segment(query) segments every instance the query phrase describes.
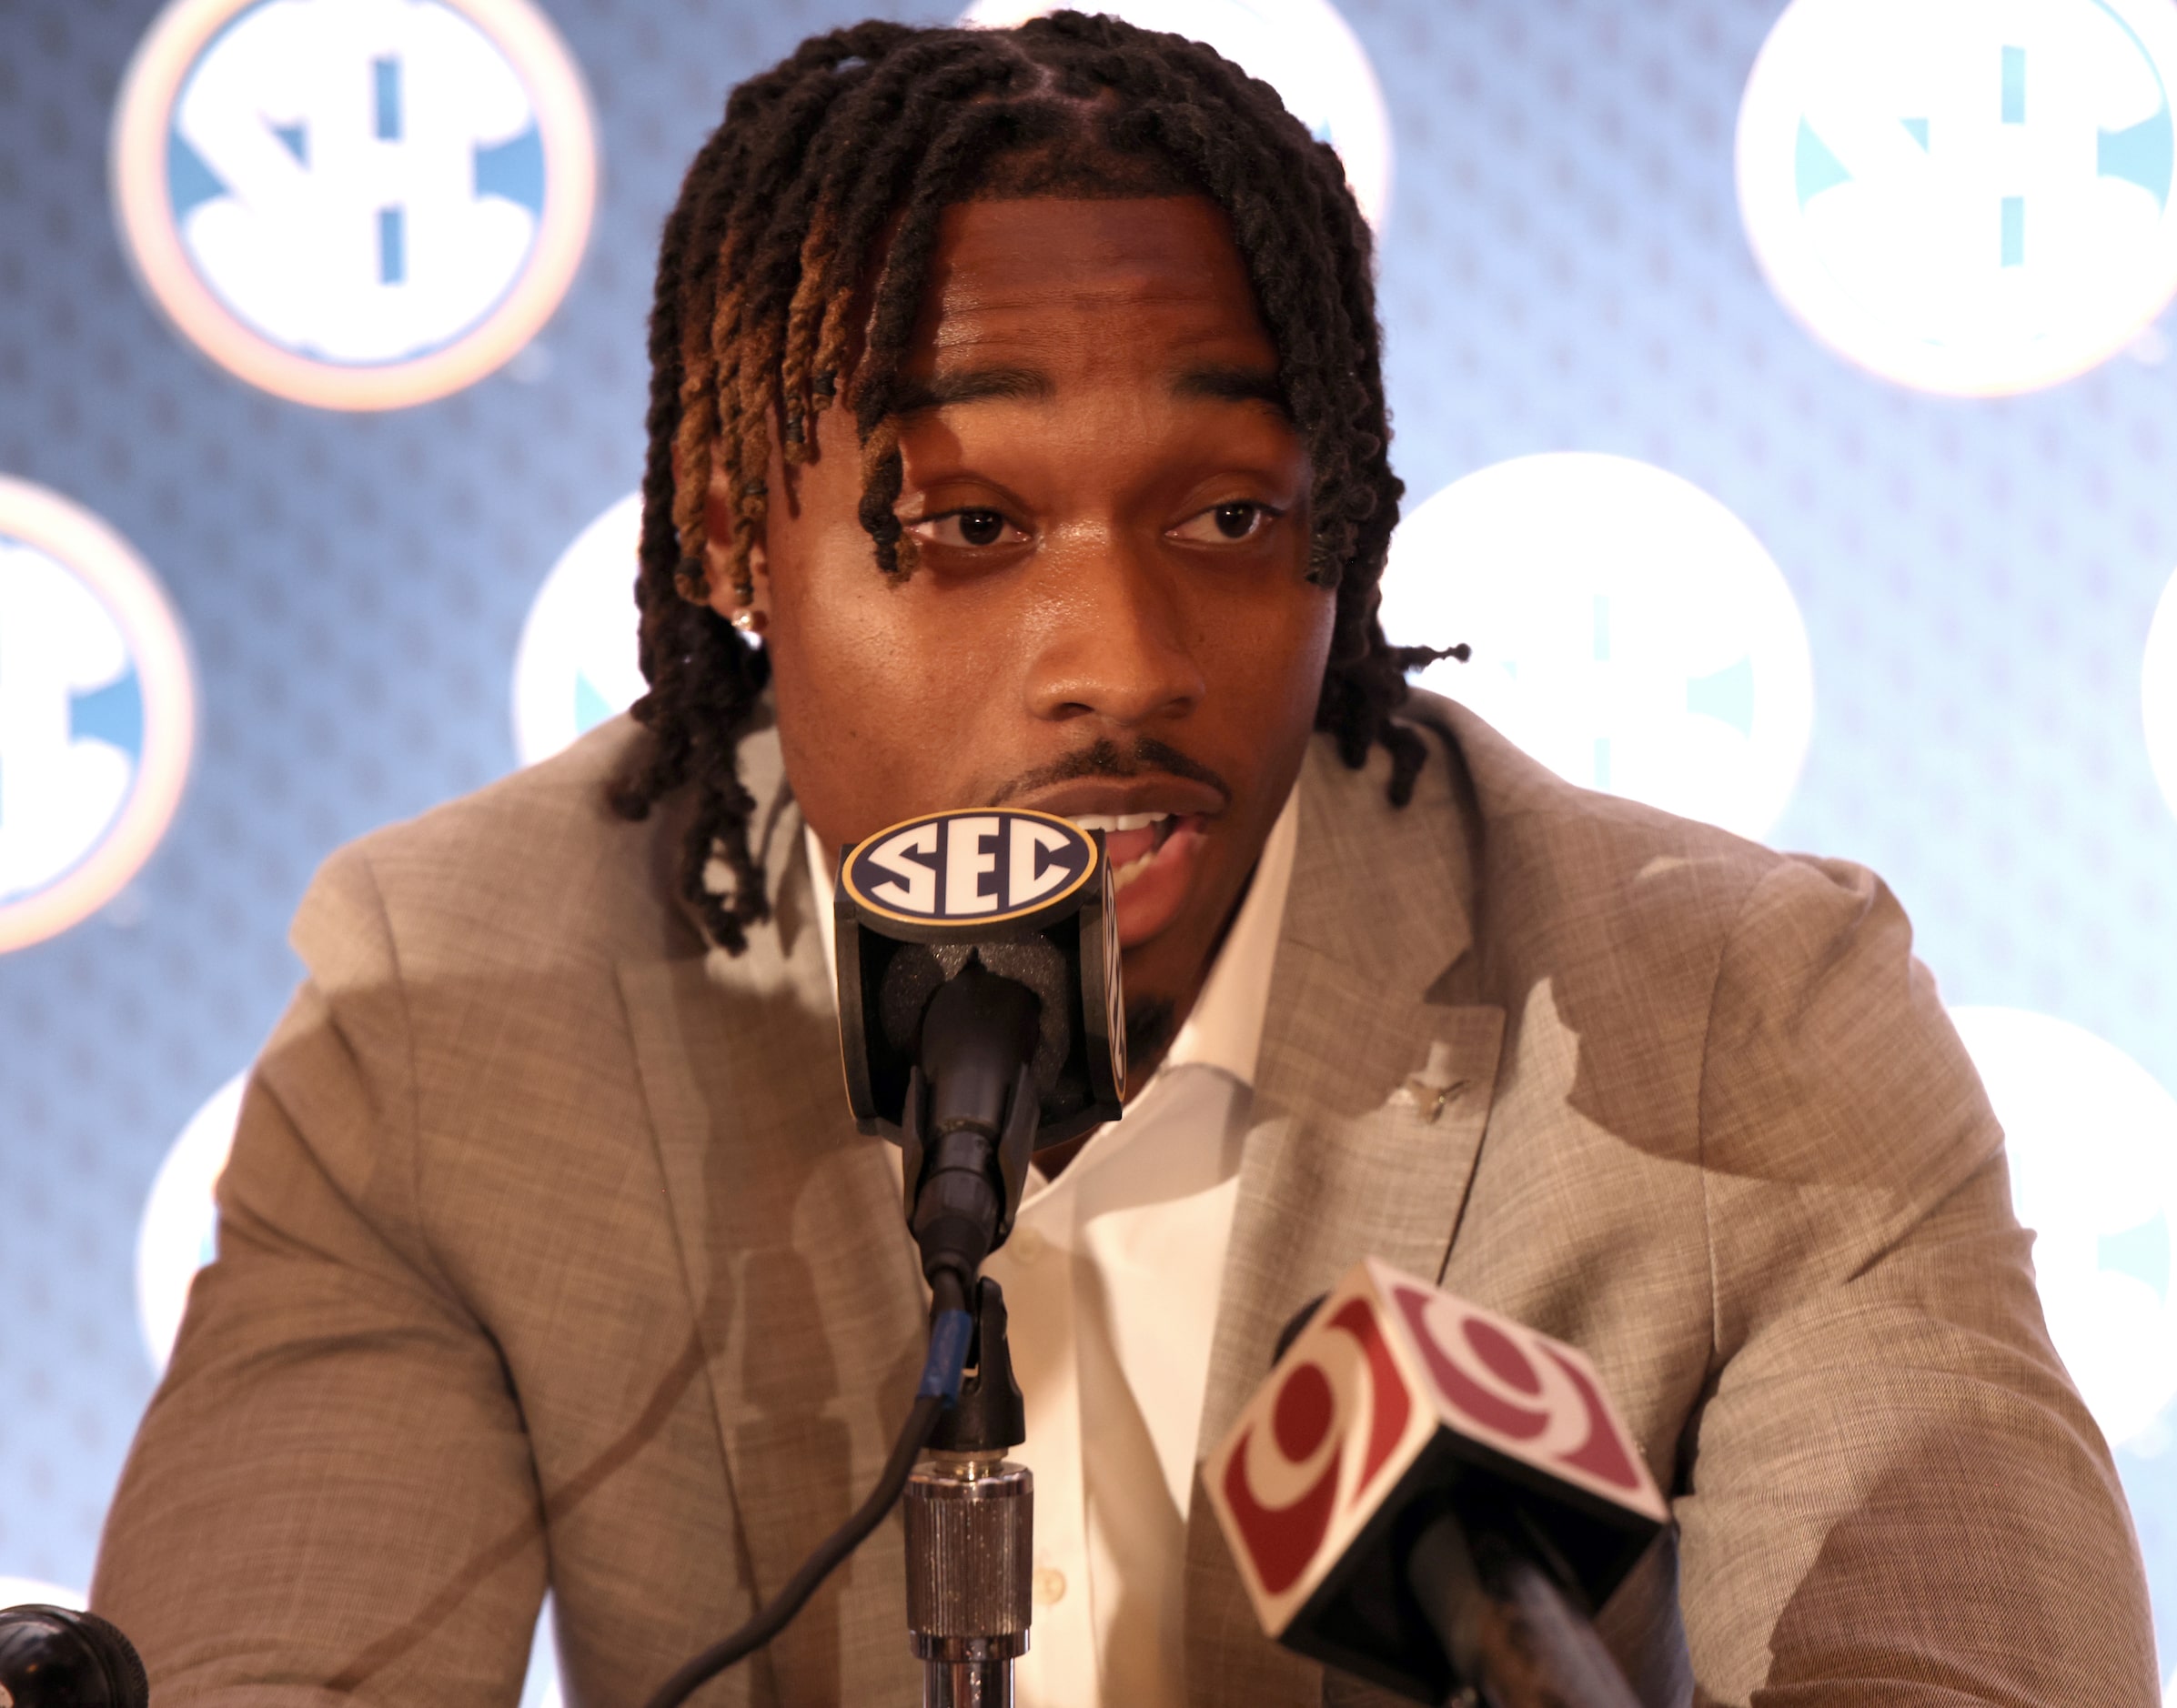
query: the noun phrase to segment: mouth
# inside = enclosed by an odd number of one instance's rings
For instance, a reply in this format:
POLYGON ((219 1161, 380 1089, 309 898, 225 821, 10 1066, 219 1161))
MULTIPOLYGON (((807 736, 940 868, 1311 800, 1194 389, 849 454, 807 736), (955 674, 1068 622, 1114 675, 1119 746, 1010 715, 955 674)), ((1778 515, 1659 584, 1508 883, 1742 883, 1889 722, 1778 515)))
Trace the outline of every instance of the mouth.
POLYGON ((1106 858, 1111 862, 1119 939, 1125 948, 1156 934, 1175 918, 1184 905, 1207 832, 1209 814, 1147 811, 1135 813, 1069 815, 1079 829, 1104 831, 1106 858))
POLYGON ((1015 805, 1064 817, 1084 830, 1101 832, 1113 876, 1113 909, 1120 946, 1130 949, 1155 937, 1182 918, 1203 880, 1214 832, 1232 806, 1232 790, 1208 769, 1174 754, 1166 760, 1153 753, 1152 763, 1131 774, 1069 774, 1032 788, 1001 793, 998 804, 1015 805))
POLYGON ((1174 831, 1195 816, 1160 811, 1113 815, 1085 814, 1073 816, 1072 821, 1083 830, 1099 830, 1104 833, 1106 855, 1112 864, 1114 891, 1123 891, 1150 868, 1157 854, 1174 831))

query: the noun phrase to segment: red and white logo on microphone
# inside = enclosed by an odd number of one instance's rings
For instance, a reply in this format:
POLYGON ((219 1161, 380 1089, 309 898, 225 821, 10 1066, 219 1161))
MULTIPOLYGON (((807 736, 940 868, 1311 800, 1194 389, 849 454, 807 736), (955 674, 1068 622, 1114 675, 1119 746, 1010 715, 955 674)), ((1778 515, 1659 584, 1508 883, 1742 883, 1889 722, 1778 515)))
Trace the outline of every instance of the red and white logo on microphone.
POLYGON ((1207 1488, 1266 1633, 1280 1635, 1432 1442, 1447 1434, 1463 1452, 1508 1460, 1660 1524, 1668 1513, 1637 1446, 1615 1412, 1587 1360, 1577 1350, 1367 1259, 1342 1278, 1235 1423, 1205 1468, 1207 1488))

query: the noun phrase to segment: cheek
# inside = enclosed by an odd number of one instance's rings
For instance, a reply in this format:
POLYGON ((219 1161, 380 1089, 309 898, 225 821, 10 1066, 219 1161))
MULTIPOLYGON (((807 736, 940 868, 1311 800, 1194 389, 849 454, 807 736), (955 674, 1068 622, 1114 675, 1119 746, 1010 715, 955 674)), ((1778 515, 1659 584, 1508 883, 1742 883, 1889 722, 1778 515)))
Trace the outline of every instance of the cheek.
POLYGON ((1335 623, 1335 594, 1302 581, 1280 589, 1275 597, 1261 600, 1243 613, 1225 608, 1200 628, 1205 645, 1211 648, 1209 676, 1213 692, 1259 720, 1265 735, 1272 728, 1311 728, 1335 623))
MULTIPOLYGON (((890 586, 874 561, 872 544, 855 518, 861 491, 851 431, 836 408, 821 417, 819 459, 787 474, 774 448, 764 547, 770 622, 767 635, 781 738, 791 759, 817 751, 820 747, 881 738, 892 720, 872 715, 880 708, 900 708, 892 674, 901 668, 900 650, 891 633, 890 586)), ((796 791, 806 793, 797 767, 796 791)))
POLYGON ((862 750, 892 744, 920 721, 913 647, 898 620, 898 601, 872 565, 826 566, 806 563, 791 565, 774 580, 772 624, 769 638, 781 730, 791 749, 808 753, 821 747, 862 750))
POLYGON ((1305 619, 1300 627, 1298 653, 1305 668, 1295 671, 1295 679, 1304 690, 1308 715, 1312 718, 1333 642, 1336 612, 1336 593, 1310 585, 1306 588, 1307 604, 1305 619))
POLYGON ((822 837, 844 842, 932 807, 953 804, 958 763, 973 743, 963 739, 968 723, 988 698, 963 690, 957 636, 931 630, 927 603, 914 586, 892 583, 874 566, 867 538, 858 528, 851 538, 827 542, 826 550, 779 563, 773 572, 771 646, 774 696, 784 757, 799 801, 822 837))

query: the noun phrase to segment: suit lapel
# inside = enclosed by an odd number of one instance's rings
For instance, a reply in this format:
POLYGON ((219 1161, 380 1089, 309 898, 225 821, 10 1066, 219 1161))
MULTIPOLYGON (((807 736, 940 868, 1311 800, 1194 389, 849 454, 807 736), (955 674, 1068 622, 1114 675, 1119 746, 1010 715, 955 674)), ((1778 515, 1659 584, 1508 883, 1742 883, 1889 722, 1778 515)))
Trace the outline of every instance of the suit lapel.
MULTIPOLYGON (((1413 802, 1402 811, 1386 807, 1387 759, 1379 750, 1362 772, 1349 771, 1318 741, 1303 773, 1300 839, 1275 968, 1199 1438, 1198 1458, 1214 1447, 1268 1371, 1277 1334, 1291 1315, 1366 1254, 1426 1276, 1442 1274, 1488 1116, 1505 1017, 1498 1007, 1457 1000, 1469 978, 1471 883, 1448 772, 1457 760, 1436 746, 1413 802)), ((1191 1701, 1196 1708, 1272 1708, 1322 1701, 1321 1669, 1263 1641, 1198 1477, 1188 1521, 1187 1619, 1191 1701)))
MULTIPOLYGON (((711 952, 623 962, 619 976, 649 1108, 687 1291, 701 1338, 726 1471, 742 1525, 741 1571, 753 1601, 769 1598, 872 1483, 912 1394, 923 1335, 921 1285, 882 1142, 856 1133, 841 1091, 838 1035, 797 814, 786 801, 768 734, 743 742, 743 771, 758 801, 774 800, 763 838, 776 928, 753 929, 742 956, 711 952)), ((767 1653, 780 1697, 790 1701, 912 1702, 898 1532, 890 1526, 872 1539, 767 1653)))

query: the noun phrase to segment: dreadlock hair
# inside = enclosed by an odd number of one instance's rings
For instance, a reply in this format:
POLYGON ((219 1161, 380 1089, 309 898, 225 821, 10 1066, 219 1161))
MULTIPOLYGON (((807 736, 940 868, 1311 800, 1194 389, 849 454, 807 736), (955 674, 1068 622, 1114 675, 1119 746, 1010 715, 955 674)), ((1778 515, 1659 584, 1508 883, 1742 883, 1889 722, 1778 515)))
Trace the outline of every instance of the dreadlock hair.
POLYGON ((1310 578, 1336 591, 1334 638, 1315 720, 1355 769, 1378 742, 1391 754, 1390 799, 1404 806, 1426 756, 1422 739, 1390 716, 1406 696, 1405 670, 1445 653, 1387 646, 1376 617, 1378 586, 1404 485, 1390 470, 1368 233, 1334 153, 1287 113, 1275 92, 1201 44, 1104 17, 1063 11, 1002 32, 866 22, 809 39, 780 65, 739 85, 690 169, 662 235, 650 337, 652 369, 637 596, 645 695, 631 709, 652 740, 611 791, 612 807, 632 819, 685 784, 696 790, 680 866, 680 888, 721 947, 736 953, 770 909, 749 836, 754 806, 734 757, 770 676, 768 657, 708 607, 706 497, 716 481, 731 495, 731 539, 719 542, 741 599, 751 594, 751 553, 764 527, 773 422, 789 467, 813 456, 815 416, 844 399, 862 444, 862 519, 880 574, 911 574, 914 547, 894 513, 903 474, 892 412, 942 209, 975 196, 1204 195, 1225 209, 1278 357, 1280 387, 1312 463, 1310 578))

